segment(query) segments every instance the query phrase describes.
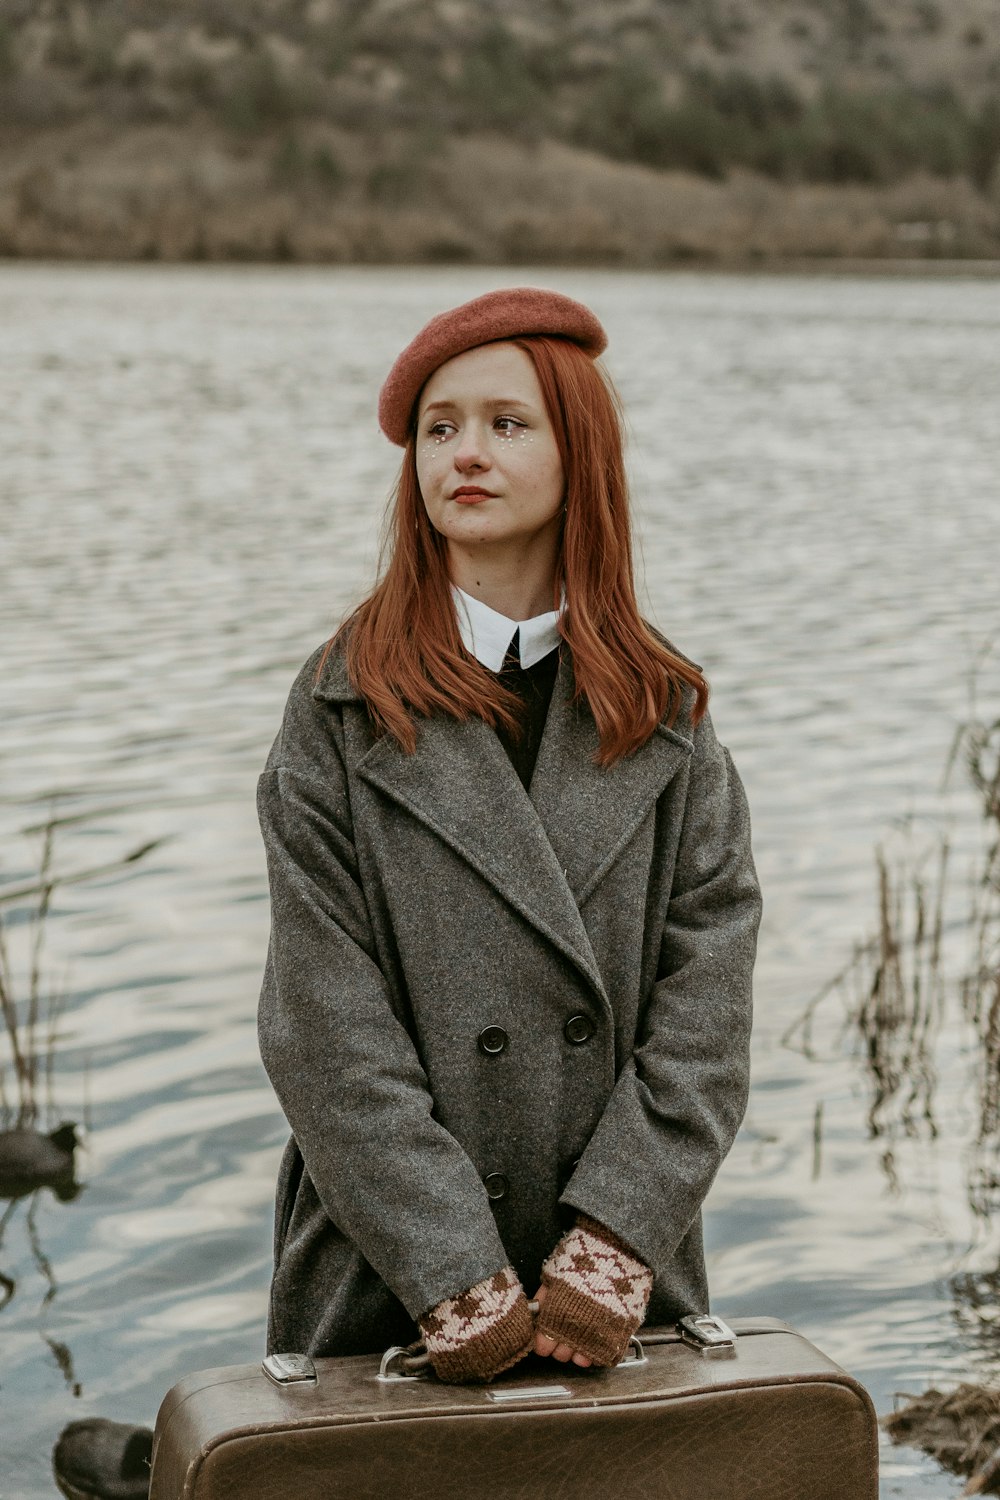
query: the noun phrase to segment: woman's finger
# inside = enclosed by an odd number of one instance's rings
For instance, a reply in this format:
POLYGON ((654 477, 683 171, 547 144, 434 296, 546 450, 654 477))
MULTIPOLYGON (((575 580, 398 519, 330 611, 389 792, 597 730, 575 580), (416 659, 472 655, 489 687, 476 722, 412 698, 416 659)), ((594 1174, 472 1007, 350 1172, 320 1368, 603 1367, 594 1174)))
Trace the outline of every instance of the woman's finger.
POLYGON ((562 1362, 570 1360, 580 1367, 589 1367, 592 1363, 592 1359, 588 1356, 572 1349, 564 1343, 557 1345, 556 1340, 539 1332, 535 1337, 534 1347, 535 1353, 543 1357, 553 1357, 562 1362))

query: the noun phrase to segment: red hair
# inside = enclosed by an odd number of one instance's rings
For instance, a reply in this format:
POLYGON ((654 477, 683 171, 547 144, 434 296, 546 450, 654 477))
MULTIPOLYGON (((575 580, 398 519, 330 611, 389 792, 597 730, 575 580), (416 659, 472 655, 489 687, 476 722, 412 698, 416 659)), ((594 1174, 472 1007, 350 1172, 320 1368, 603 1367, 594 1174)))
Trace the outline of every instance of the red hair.
MULTIPOLYGON (((554 584, 553 608, 566 593, 559 631, 571 651, 577 698, 587 701, 601 739, 598 762, 606 766, 640 748, 663 718, 674 722, 686 687, 694 691, 693 722, 697 723, 707 706, 708 686, 699 669, 674 653, 641 618, 635 595, 620 401, 603 372, 587 354, 567 339, 535 336, 510 340, 531 358, 553 428, 565 478, 565 522, 554 584)), ((428 519, 417 481, 414 435, 411 428, 391 514, 388 561, 374 590, 344 621, 333 641, 345 640, 348 675, 366 701, 375 724, 411 753, 417 741, 414 716, 442 712, 462 721, 477 716, 492 725, 516 726, 517 700, 463 647, 451 595, 445 542, 428 519)))

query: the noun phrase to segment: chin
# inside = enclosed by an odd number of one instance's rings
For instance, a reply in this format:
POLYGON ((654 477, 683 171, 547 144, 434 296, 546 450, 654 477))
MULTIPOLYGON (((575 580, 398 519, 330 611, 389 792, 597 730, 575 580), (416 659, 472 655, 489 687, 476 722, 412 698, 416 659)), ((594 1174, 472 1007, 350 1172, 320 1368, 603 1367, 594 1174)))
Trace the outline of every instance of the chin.
POLYGON ((442 529, 442 534, 449 540, 468 545, 491 543, 508 539, 502 531, 469 516, 467 524, 452 524, 442 529))

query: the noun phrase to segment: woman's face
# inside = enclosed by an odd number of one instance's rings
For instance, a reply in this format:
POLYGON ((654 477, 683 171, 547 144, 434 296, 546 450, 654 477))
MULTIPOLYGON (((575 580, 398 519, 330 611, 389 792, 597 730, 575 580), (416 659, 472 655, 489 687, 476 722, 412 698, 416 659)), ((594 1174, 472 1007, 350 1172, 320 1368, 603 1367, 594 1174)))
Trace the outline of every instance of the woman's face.
POLYGON ((511 343, 499 342, 467 350, 438 367, 420 394, 415 457, 418 481, 429 519, 436 530, 458 548, 537 545, 553 549, 561 528, 564 490, 562 464, 534 366, 526 353, 511 343))

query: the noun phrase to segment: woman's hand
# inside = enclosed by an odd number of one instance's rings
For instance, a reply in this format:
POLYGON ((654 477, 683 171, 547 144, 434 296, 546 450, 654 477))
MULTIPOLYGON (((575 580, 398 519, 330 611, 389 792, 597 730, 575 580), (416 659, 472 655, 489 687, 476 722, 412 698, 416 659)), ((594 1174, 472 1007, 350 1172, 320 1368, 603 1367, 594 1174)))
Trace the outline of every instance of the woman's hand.
POLYGON ((574 1227, 564 1235, 542 1267, 543 1285, 538 1295, 539 1309, 535 1325, 534 1346, 537 1353, 585 1365, 613 1366, 623 1357, 630 1339, 643 1321, 652 1289, 653 1273, 612 1231, 581 1213, 574 1227))
MULTIPOLYGON (((534 1349, 536 1354, 545 1357, 552 1357, 562 1362, 571 1361, 581 1367, 590 1367, 593 1362, 591 1358, 582 1352, 572 1349, 567 1343, 560 1343, 552 1338, 536 1330, 534 1338, 534 1349)), ((536 1292, 533 1300, 538 1303, 540 1310, 547 1293, 547 1288, 543 1283, 536 1292)))
POLYGON ((528 1303, 515 1271, 509 1266, 454 1298, 445 1299, 417 1320, 432 1367, 440 1379, 451 1382, 487 1381, 507 1369, 531 1352, 533 1341, 533 1325, 528 1303))

